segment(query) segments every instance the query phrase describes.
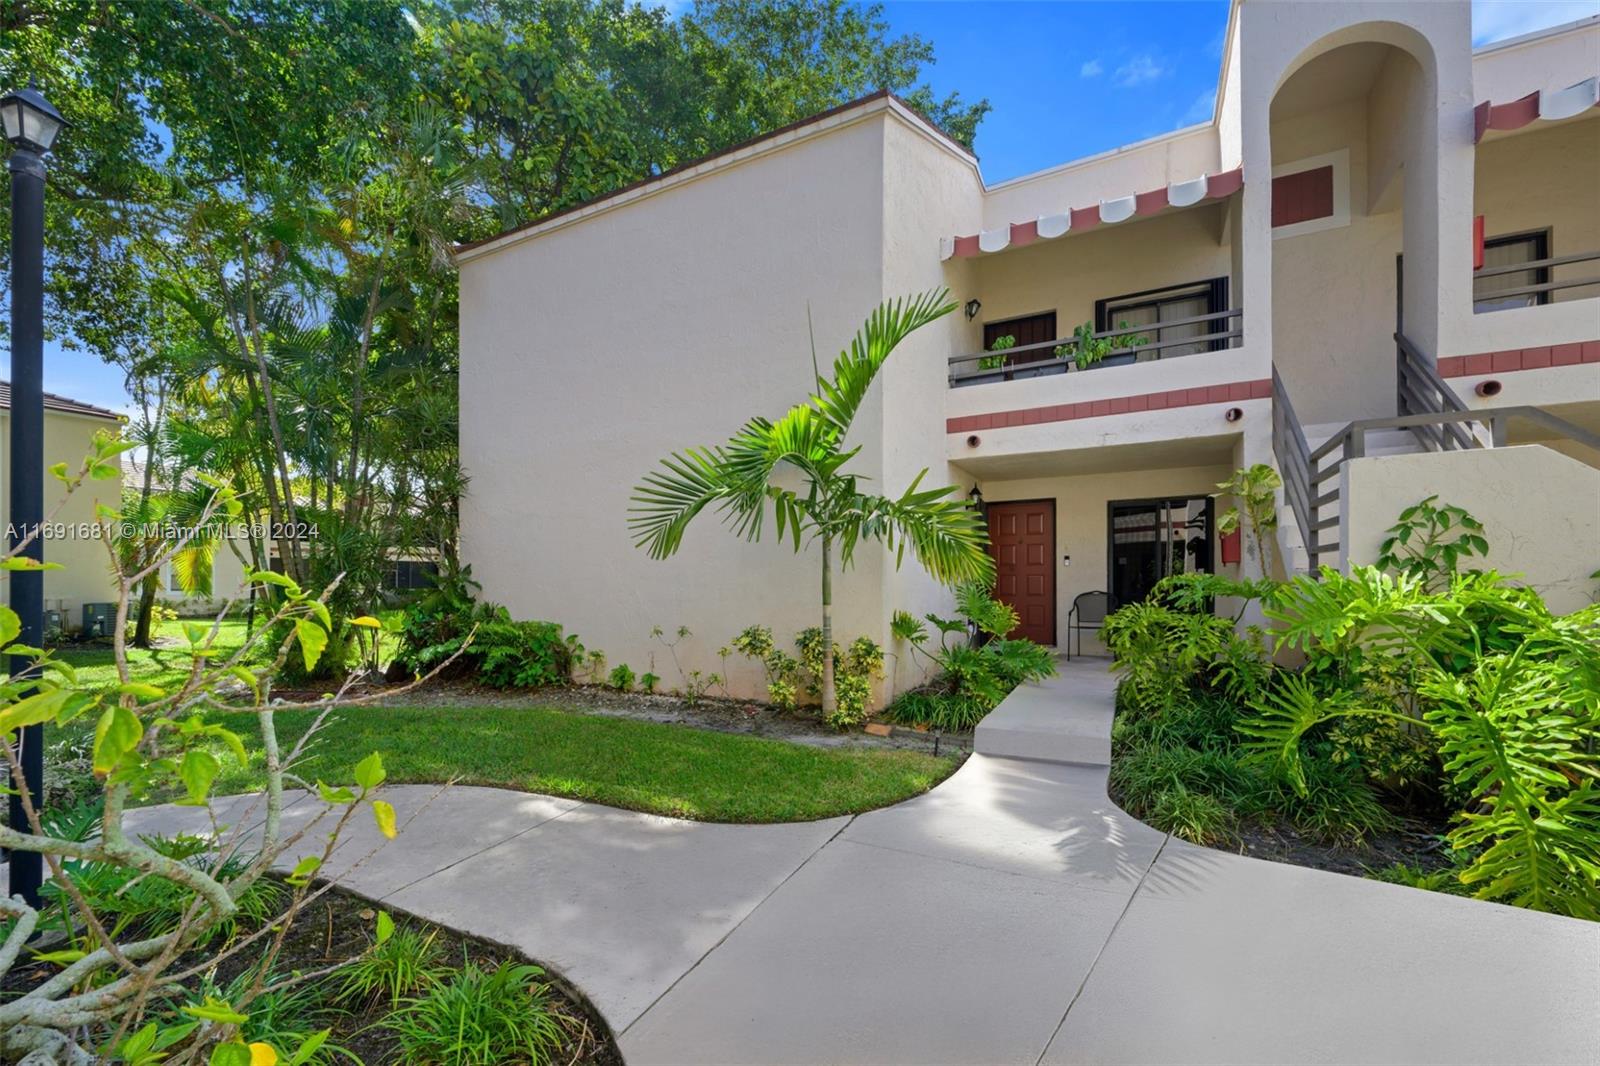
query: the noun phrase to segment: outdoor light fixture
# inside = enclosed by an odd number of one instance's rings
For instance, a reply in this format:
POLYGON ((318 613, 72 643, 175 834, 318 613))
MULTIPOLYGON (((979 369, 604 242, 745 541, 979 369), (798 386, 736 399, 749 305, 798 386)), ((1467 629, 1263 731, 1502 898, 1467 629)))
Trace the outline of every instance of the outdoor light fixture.
POLYGON ((31 85, 25 89, 12 91, 0 98, 0 124, 5 140, 17 149, 41 154, 50 151, 59 132, 67 124, 61 114, 31 85))
POLYGON ((967 300, 964 309, 966 317, 969 321, 974 319, 979 313, 982 307, 981 303, 977 298, 967 300))
POLYGON ((979 487, 975 484, 968 494, 969 503, 977 511, 982 512, 984 505, 984 499, 979 487))
MULTIPOLYGON (((44 520, 44 418, 42 380, 45 189, 47 170, 45 157, 67 123, 34 86, 0 95, 0 131, 13 149, 6 163, 10 176, 11 233, 10 294, 11 383, 9 441, 9 547, 19 555, 43 563, 44 537, 31 536, 44 520)), ((24 787, 36 806, 43 801, 43 724, 23 726, 9 802, 9 824, 25 833, 29 824, 21 801, 24 787)), ((18 644, 38 648, 43 642, 44 605, 42 567, 12 572, 8 584, 8 601, 19 622, 18 644)), ((10 854, 8 891, 38 909, 43 870, 41 853, 17 849, 10 854)), ((12 655, 8 666, 12 677, 26 677, 34 666, 26 655, 12 655)))

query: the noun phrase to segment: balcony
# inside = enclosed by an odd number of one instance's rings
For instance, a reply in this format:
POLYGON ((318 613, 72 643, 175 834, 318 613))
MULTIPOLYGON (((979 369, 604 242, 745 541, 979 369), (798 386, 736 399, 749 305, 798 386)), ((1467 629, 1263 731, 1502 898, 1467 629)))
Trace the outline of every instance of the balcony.
POLYGON ((949 384, 951 388, 1056 375, 1089 373, 1109 368, 1207 354, 1241 346, 1243 337, 1242 308, 1233 309, 1145 324, 1121 325, 1114 329, 953 356, 949 361, 949 384))

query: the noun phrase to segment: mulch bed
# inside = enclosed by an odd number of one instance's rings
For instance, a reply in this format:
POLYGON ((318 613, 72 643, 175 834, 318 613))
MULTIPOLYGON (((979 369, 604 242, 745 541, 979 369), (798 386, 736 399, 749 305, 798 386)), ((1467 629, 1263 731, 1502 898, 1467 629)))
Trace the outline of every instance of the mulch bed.
MULTIPOLYGON (((280 974, 314 970, 360 954, 369 945, 377 904, 336 887, 305 908, 291 928, 275 971, 280 974)), ((611 1030, 601 1014, 578 988, 548 966, 544 966, 550 1007, 559 1017, 567 1042, 554 1061, 569 1066, 622 1066, 623 1060, 611 1030)), ((341 1007, 316 1023, 333 1030, 328 1043, 348 1048, 368 1066, 384 1066, 407 1061, 393 1036, 379 1024, 389 1012, 385 1003, 347 1013, 341 1007)), ((457 966, 467 958, 490 970, 503 961, 541 964, 513 949, 387 908, 398 925, 435 933, 441 959, 457 966)), ((0 1001, 33 986, 59 967, 17 965, 0 986, 0 1001)), ((218 965, 215 982, 223 986, 260 956, 252 947, 218 965)), ((173 968, 186 968, 209 953, 197 950, 173 968)), ((508 1066, 520 1060, 506 1059, 508 1066)))
POLYGON ((1361 877, 1388 866, 1403 863, 1428 872, 1448 868, 1450 864, 1439 841, 1446 827, 1408 819, 1397 830, 1374 835, 1358 846, 1336 844, 1303 835, 1288 825, 1265 826, 1247 823, 1238 829, 1236 843, 1216 845, 1219 849, 1253 857, 1361 877))

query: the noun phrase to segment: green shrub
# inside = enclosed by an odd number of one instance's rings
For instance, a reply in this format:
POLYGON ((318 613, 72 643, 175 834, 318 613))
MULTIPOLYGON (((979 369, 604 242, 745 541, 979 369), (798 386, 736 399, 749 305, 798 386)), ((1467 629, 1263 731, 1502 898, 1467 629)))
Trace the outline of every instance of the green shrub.
POLYGON ((1495 573, 1455 574, 1444 591, 1430 591, 1423 577, 1357 566, 1348 576, 1325 568, 1319 579, 1299 578, 1289 583, 1269 615, 1281 623, 1279 646, 1299 649, 1318 670, 1284 679, 1242 727, 1257 752, 1280 768, 1298 796, 1309 799, 1317 784, 1310 770, 1320 738, 1348 719, 1371 718, 1432 732, 1450 789, 1468 799, 1447 838, 1452 851, 1470 857, 1460 879, 1480 898, 1594 919, 1600 916, 1600 788, 1595 784, 1596 751, 1600 749, 1600 604, 1558 618, 1532 590, 1509 586, 1495 573), (1400 703, 1363 698, 1363 676, 1410 679, 1400 703), (1343 679, 1343 688, 1326 684, 1327 676, 1343 679))
POLYGON ((991 597, 984 586, 966 585, 957 590, 958 619, 929 614, 924 617, 940 632, 939 643, 931 649, 927 628, 901 611, 894 625, 894 633, 937 669, 935 680, 925 689, 902 694, 885 713, 892 721, 949 731, 970 730, 1019 684, 1052 676, 1056 671, 1054 654, 1047 648, 1024 639, 1005 639, 1019 622, 1013 608, 991 597), (970 641, 970 631, 975 628, 985 642, 975 646, 970 641))
MULTIPOLYGON (((435 575, 434 587, 405 605, 400 624, 400 645, 394 661, 410 673, 425 673, 461 650, 476 626, 492 622, 510 622, 510 614, 501 606, 476 601, 476 595, 482 588, 471 576, 470 565, 457 571, 435 575)), ((466 676, 476 665, 469 654, 447 668, 448 676, 466 676)))
POLYGON ((1191 792, 1181 784, 1157 793, 1148 817, 1149 822, 1158 829, 1194 843, 1206 845, 1232 838, 1236 818, 1232 810, 1215 797, 1205 793, 1191 792))
POLYGON ((620 664, 611 670, 607 678, 607 683, 610 687, 623 692, 631 691, 635 682, 635 675, 632 669, 626 664, 620 664))
POLYGON ((497 621, 484 624, 479 628, 472 650, 479 663, 480 678, 485 684, 498 688, 517 688, 565 684, 570 682, 574 665, 583 655, 583 649, 575 634, 564 636, 561 625, 551 622, 529 621, 517 622, 497 621))
MULTIPOLYGON (((795 710, 802 689, 813 701, 820 701, 825 653, 820 627, 809 627, 799 632, 795 642, 799 657, 791 656, 777 647, 769 626, 751 625, 730 642, 731 649, 762 664, 770 703, 785 711, 795 710)), ((836 710, 823 719, 836 729, 845 729, 858 724, 866 718, 874 680, 883 677, 883 649, 868 637, 857 637, 845 653, 835 643, 833 650, 836 710)))
POLYGON ((1395 863, 1368 872, 1367 876, 1371 879, 1388 883, 1457 895, 1468 895, 1470 891, 1461 883, 1459 871, 1455 867, 1429 871, 1414 865, 1402 863, 1395 863))
POLYGON ((388 939, 374 945, 368 953, 338 972, 335 996, 340 1001, 363 1007, 386 1001, 392 1010, 398 1007, 402 999, 416 995, 435 984, 446 971, 440 963, 435 931, 424 934, 412 928, 399 928, 388 939))
POLYGON ((546 1063, 562 1043, 561 1027, 550 1007, 546 988, 537 980, 544 972, 538 966, 504 963, 488 971, 469 961, 451 977, 437 982, 421 994, 403 1002, 384 1024, 395 1034, 407 1057, 418 1062, 443 1066, 500 1066, 511 1063, 546 1063))
POLYGON ((660 681, 659 676, 651 672, 647 672, 639 676, 639 686, 642 691, 648 694, 654 693, 656 688, 660 681))

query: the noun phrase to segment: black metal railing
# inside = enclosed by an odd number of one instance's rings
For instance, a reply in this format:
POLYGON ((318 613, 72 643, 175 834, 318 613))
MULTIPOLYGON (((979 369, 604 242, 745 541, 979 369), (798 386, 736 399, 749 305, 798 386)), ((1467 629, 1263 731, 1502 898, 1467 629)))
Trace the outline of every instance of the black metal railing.
MULTIPOLYGON (((1132 336, 1154 337, 1145 343, 1112 350, 1102 360, 1086 368, 1094 371, 1123 356, 1134 355, 1139 361, 1175 357, 1199 353, 1173 351, 1201 345, 1206 351, 1234 347, 1242 338, 1242 308, 1228 310, 1134 327, 1126 327, 1098 332, 1090 336, 1097 341, 1132 336), (1200 324, 1207 324, 1211 330, 1203 334, 1162 338, 1166 331, 1200 324)), ((1075 349, 1078 338, 1070 336, 996 351, 984 351, 954 356, 949 359, 949 382, 952 387, 1078 371, 1070 349, 1075 349), (1063 347, 1069 350, 1058 356, 1056 350, 1063 347)))
MULTIPOLYGON (((1475 290, 1473 294, 1474 302, 1515 306, 1507 302, 1534 296, 1537 302, 1547 302, 1548 294, 1563 290, 1593 286, 1600 287, 1600 272, 1590 271, 1578 277, 1554 279, 1552 273, 1555 269, 1585 263, 1600 263, 1600 251, 1592 251, 1523 262, 1480 268, 1473 272, 1474 281, 1530 273, 1535 279, 1544 278, 1527 284, 1511 284, 1500 288, 1475 290)), ((1500 308, 1490 307, 1482 310, 1495 310, 1500 308)))

